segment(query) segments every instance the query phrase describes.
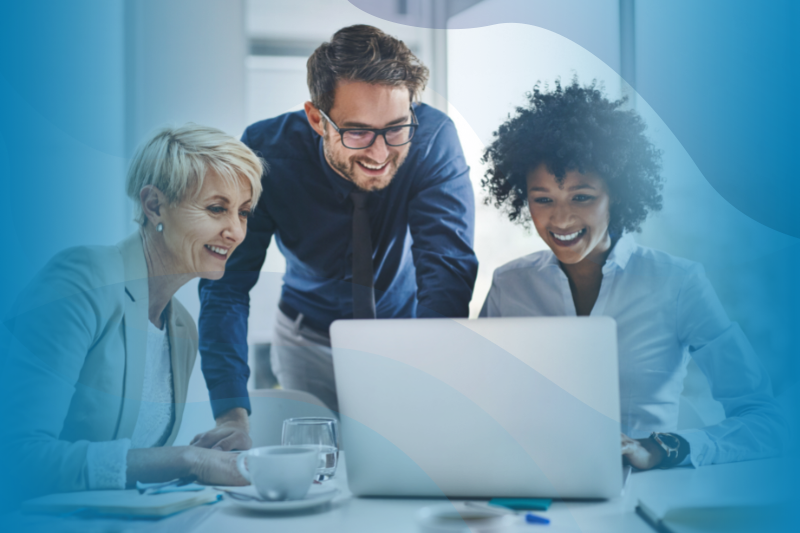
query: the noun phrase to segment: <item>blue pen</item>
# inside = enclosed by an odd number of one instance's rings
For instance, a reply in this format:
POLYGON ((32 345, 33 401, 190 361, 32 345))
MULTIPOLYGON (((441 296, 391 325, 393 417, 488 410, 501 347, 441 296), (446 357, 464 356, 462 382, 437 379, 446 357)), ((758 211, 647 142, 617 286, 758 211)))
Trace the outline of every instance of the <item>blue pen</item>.
POLYGON ((532 524, 549 524, 550 520, 544 517, 531 513, 527 513, 525 516, 526 522, 532 524))

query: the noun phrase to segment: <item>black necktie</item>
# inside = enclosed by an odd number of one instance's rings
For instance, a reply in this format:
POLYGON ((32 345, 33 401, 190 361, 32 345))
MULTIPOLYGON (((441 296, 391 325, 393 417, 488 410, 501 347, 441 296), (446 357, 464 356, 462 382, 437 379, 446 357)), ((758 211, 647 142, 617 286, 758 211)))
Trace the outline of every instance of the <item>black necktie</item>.
POLYGON ((353 261, 352 274, 353 318, 376 318, 373 274, 372 249, 369 215, 367 209, 367 193, 359 190, 354 190, 349 194, 354 206, 353 217, 353 261))

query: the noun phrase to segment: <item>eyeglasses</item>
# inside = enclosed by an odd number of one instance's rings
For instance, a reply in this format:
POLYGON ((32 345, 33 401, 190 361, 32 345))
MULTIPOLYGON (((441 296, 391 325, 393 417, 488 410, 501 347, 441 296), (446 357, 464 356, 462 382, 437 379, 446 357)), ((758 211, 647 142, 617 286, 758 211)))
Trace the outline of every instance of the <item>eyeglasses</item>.
POLYGON ((395 147, 405 145, 411 141, 418 126, 418 123, 413 109, 410 109, 412 118, 412 124, 398 125, 380 129, 366 128, 340 128, 321 110, 319 110, 320 114, 332 125, 336 132, 340 134, 342 143, 347 148, 357 150, 369 148, 375 141, 378 135, 382 135, 387 146, 395 147))

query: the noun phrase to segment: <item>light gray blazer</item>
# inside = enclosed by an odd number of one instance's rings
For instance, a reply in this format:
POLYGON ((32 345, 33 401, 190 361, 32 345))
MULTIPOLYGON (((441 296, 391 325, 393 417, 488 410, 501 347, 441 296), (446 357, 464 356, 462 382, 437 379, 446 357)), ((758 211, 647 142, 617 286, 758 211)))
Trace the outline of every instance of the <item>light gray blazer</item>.
MULTIPOLYGON (((6 465, 26 495, 88 489, 86 456, 89 443, 131 437, 139 413, 143 383, 148 322, 148 276, 141 235, 137 232, 115 246, 76 247, 62 252, 52 259, 23 292, 6 325, 13 335, 1 391, 10 421, 6 443, 0 445, 6 458, 12 453, 16 464, 6 465)), ((174 386, 175 422, 166 445, 170 445, 177 435, 184 409, 188 385, 198 346, 197 328, 186 310, 174 297, 166 309, 174 386)))

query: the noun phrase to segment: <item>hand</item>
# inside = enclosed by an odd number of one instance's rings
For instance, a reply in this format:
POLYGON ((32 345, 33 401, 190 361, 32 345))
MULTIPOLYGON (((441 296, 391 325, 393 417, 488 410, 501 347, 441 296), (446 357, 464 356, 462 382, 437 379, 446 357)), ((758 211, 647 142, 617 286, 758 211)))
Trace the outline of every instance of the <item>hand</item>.
POLYGON ((642 439, 632 439, 621 433, 622 456, 629 464, 638 469, 643 470, 647 470, 659 465, 665 457, 666 453, 660 446, 648 438, 642 439))
POLYGON ((217 424, 215 428, 204 433, 199 434, 195 436, 189 445, 216 450, 228 451, 233 450, 249 450, 252 446, 252 442, 249 435, 249 422, 246 410, 242 408, 234 408, 216 419, 217 424))
POLYGON ((236 465, 238 454, 234 454, 215 450, 209 450, 190 446, 185 448, 184 459, 188 464, 190 474, 196 476, 198 483, 210 485, 221 485, 240 486, 250 484, 240 474, 236 465))

